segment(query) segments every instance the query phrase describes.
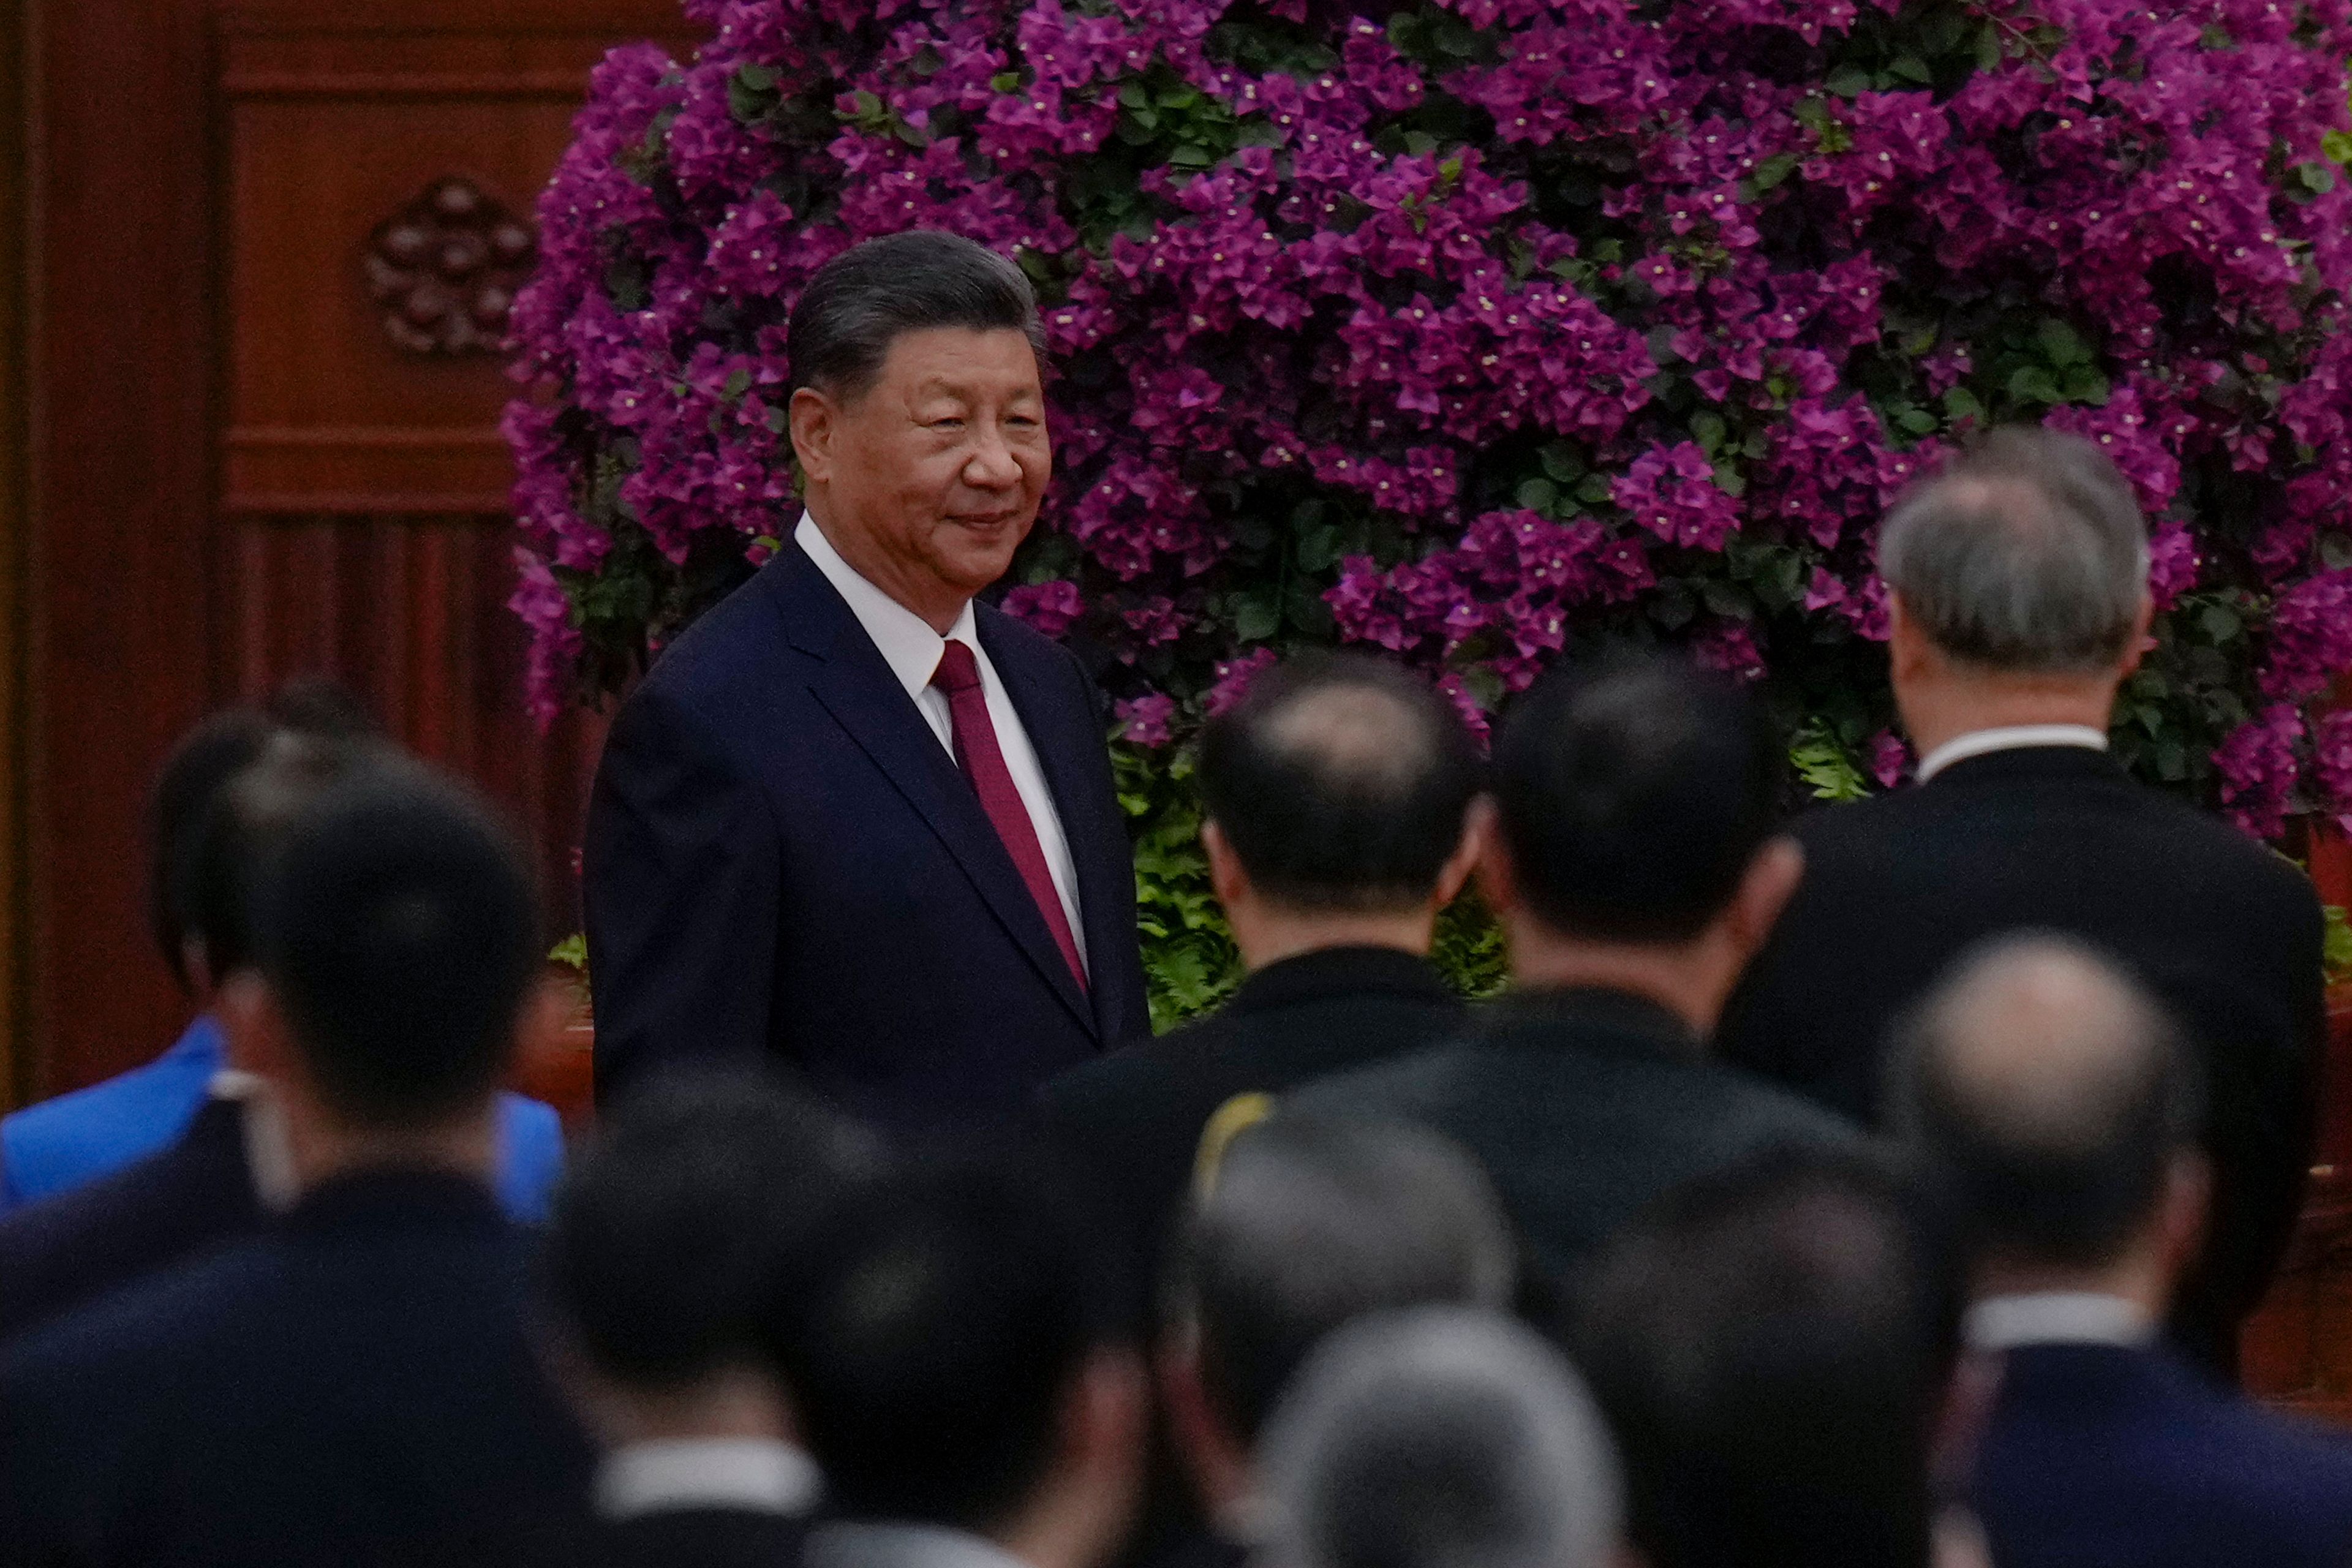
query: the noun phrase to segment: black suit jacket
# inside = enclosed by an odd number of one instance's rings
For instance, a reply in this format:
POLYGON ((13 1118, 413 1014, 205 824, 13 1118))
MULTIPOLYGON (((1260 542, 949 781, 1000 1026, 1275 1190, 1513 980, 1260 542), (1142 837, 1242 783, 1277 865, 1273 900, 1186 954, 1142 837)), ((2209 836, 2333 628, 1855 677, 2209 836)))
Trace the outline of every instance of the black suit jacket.
POLYGON ((42 1564, 376 1563, 506 1560, 529 1520, 575 1520, 583 1508, 592 1454, 544 1378, 525 1332, 525 1247, 485 1189, 449 1174, 384 1171, 352 1174, 316 1190, 264 1233, 183 1271, 149 1281, 18 1342, 0 1359, 0 1555, 42 1564))
POLYGON ((2208 1142, 2217 1174, 2206 1252, 2177 1303, 2175 1327, 2186 1346, 2217 1367, 2234 1366, 2234 1327, 2258 1301, 2288 1239, 2303 1196, 2315 1129, 2315 1074, 2325 1031, 2321 909, 2310 884, 2294 868, 2223 823, 2135 782, 2105 754, 2079 747, 2000 751, 1957 763, 1924 785, 1805 816, 1796 826, 1808 858, 1801 887, 1728 1009, 1719 1038, 1726 1056, 1864 1121, 1878 1116, 1888 1029, 1965 948, 1991 934, 2032 927, 2071 934, 2119 958, 2171 1006, 2203 1050, 2210 1092, 2208 1142))
POLYGON ((1556 1292, 1570 1289, 1579 1267, 1648 1203, 1675 1186, 1770 1147, 1791 1143, 1842 1144, 1856 1138, 1851 1124, 1775 1086, 1708 1058, 1704 1047, 1673 1015, 1648 1000, 1622 993, 1581 989, 1507 996, 1482 1012, 1469 1038, 1311 1087, 1285 1101, 1305 1110, 1382 1116, 1420 1122, 1460 1142, 1486 1169, 1530 1253, 1556 1292))
POLYGON ((801 1516, 713 1506, 656 1510, 622 1520, 598 1521, 590 1531, 580 1552, 571 1560, 573 1568, 798 1568, 808 1521, 801 1516))
POLYGON ((1297 955, 1250 975, 1219 1011, 1158 1039, 1074 1069, 1049 1082, 1040 1095, 1047 1130, 1085 1162, 1116 1218, 1125 1225, 1146 1265, 1156 1264, 1189 1186, 1203 1124, 1226 1100, 1247 1091, 1278 1092, 1332 1073, 1360 1068, 1433 1044, 1461 1028, 1463 1006, 1426 961, 1400 950, 1350 946, 1297 955))
POLYGON ((153 1274, 253 1231, 262 1219, 247 1162, 242 1106, 233 1100, 207 1100, 176 1143, 100 1180, 16 1212, 0 1222, 0 1341, 5 1341, 141 1278, 153 1274))
POLYGON ((1998 1398, 1979 1448, 1972 1500, 2000 1568, 2336 1568, 2352 1561, 2352 1444, 2343 1433, 2261 1409, 2158 1350, 2051 1342, 2020 1347, 2003 1356, 1998 1398))
POLYGON ((751 581, 713 608, 666 651, 615 718, 596 779, 584 838, 584 889, 602 1099, 657 1066, 693 1058, 753 1061, 771 1052, 837 1102, 887 1123, 919 1128, 1020 1113, 1045 1079, 1149 1028, 1135 920, 1131 849, 1109 771, 1099 696, 1072 654, 990 606, 976 606, 979 638, 1008 689, 1051 787, 1074 859, 1091 986, 1079 987, 971 787, 837 593, 803 552, 788 544, 751 581))

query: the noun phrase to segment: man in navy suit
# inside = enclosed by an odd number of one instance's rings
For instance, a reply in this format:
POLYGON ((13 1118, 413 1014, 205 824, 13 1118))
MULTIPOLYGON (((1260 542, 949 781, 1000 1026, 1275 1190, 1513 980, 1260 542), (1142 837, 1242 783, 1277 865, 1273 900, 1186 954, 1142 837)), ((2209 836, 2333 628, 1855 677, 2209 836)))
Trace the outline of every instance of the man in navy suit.
POLYGON ((1034 298, 1017 266, 970 241, 922 230, 865 242, 820 268, 793 309, 791 430, 807 510, 768 565, 668 647, 616 716, 598 773, 584 840, 585 895, 601 1098, 608 1100, 656 1066, 694 1057, 747 1062, 771 1052, 826 1097, 886 1124, 915 1128, 1017 1115, 1045 1079, 1149 1028, 1134 919, 1132 857, 1108 764, 1100 696, 1073 655, 974 597, 1002 575, 1034 522, 1051 468, 1034 298))
POLYGON ((141 1284, 16 1343, 0 1360, 0 1563, 209 1564, 516 1562, 527 1522, 570 1526, 584 1506, 591 1458, 583 1436, 545 1376, 526 1330, 526 1245, 493 1199, 497 1084, 510 1062, 541 956, 530 886, 512 841, 456 787, 405 767, 373 770, 335 785, 302 811, 256 889, 259 967, 224 986, 220 1013, 237 1051, 275 1083, 298 1199, 266 1232, 189 1268, 141 1284))
POLYGON ((1979 1464, 1974 1497, 1996 1561, 2008 1568, 2219 1568, 2222 1564, 2340 1565, 2352 1559, 2352 1443, 2257 1408, 2160 1345, 2156 1328, 2197 1245, 2210 1173, 2197 1130, 2204 1085, 2194 1057, 2154 1001, 2117 967, 2069 940, 2032 934, 2001 939, 1972 953, 1925 1004, 1895 1058, 1893 1119, 1909 1144, 1960 1196, 1984 1247, 1967 1333, 1976 1352, 1999 1359, 1999 1392, 1979 1464))

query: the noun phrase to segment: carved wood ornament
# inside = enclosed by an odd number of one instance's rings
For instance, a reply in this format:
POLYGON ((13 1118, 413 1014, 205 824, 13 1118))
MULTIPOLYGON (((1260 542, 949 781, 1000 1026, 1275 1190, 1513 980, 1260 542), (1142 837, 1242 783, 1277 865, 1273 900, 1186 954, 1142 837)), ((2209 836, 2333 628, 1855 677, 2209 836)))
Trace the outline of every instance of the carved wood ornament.
POLYGON ((504 337, 514 291, 528 275, 537 249, 534 230, 466 176, 453 174, 436 181, 373 231, 363 263, 371 296, 383 308, 383 329, 396 347, 410 353, 436 356, 497 353, 504 337))

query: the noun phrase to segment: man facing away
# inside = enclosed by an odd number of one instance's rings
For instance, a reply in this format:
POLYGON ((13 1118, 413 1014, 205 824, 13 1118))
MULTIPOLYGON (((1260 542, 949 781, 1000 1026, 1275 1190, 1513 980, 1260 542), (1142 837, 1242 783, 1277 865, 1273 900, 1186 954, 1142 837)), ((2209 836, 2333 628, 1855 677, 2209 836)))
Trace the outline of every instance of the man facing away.
POLYGON ((1427 961, 1437 912, 1463 889, 1475 855, 1480 763, 1472 740, 1453 707, 1418 678, 1385 661, 1360 656, 1306 658, 1259 676, 1240 700, 1207 724, 1195 776, 1206 814, 1201 834, 1213 883, 1250 975, 1222 1010, 1160 1039, 1077 1068, 1050 1082, 1041 1095, 1047 1125, 1083 1157, 1136 1237, 1145 1263, 1156 1268, 1186 1191, 1204 1122, 1237 1093, 1274 1091, 1433 1044, 1461 1026, 1462 1007, 1427 961))
POLYGON ((1142 1456, 1146 1379, 1121 1286, 1104 1268, 1113 1256, 1090 1236, 1058 1185, 1024 1162, 1002 1154, 942 1162, 899 1173, 846 1212, 817 1289, 803 1293, 778 1332, 777 1349, 809 1447, 825 1473, 833 1521, 813 1532, 802 1561, 810 1568, 1095 1568, 1110 1555, 1132 1516, 1142 1456))
POLYGON ((697 1058, 740 1064, 772 1058, 846 1109, 898 1128, 934 1128, 1022 1113, 1042 1080, 1149 1029, 1134 913, 1131 849, 1109 773, 1100 696, 1073 655, 974 597, 1002 575, 1034 522, 1051 469, 1034 296, 1017 265, 955 236, 917 230, 861 243, 819 268, 793 309, 791 432, 807 509, 768 565, 668 647, 617 715, 599 769, 584 837, 584 889, 601 1098, 608 1100, 656 1065, 697 1058))
POLYGON ((2068 932, 2116 955, 2185 1023, 2207 1075, 2214 1211, 2204 1250, 2174 1303, 2173 1331, 2209 1366, 2233 1368, 2237 1326, 2261 1299, 2298 1214, 2315 1130, 2315 1074, 2324 1031, 2321 908, 2294 868, 2221 822, 2133 781, 2105 752, 2117 685, 2137 667, 2150 618, 2145 526, 2126 482, 2092 444, 2056 432, 2005 428, 1903 499, 1883 523, 1878 561, 1890 592, 1890 672, 1898 708, 1920 759, 1917 787, 1807 816, 1796 827, 1808 857, 1805 881, 1725 1018, 1726 1056, 1862 1120, 1876 1116, 1888 1027, 1959 952, 1985 936, 2028 927, 2068 932))
POLYGON ((23 1340, 0 1360, 0 1551, 43 1564, 460 1562, 534 1515, 566 1516, 585 1490, 589 1455, 524 1333, 525 1245, 491 1197, 497 1084, 509 1064, 541 954, 532 891, 513 841, 464 793, 414 768, 348 779, 306 807, 264 872, 255 898, 259 967, 224 987, 220 1013, 237 1052, 277 1084, 297 1202, 268 1232, 23 1340))
POLYGON ((2336 1565, 2352 1560, 2352 1452, 2339 1436, 2259 1409, 2161 1346, 2157 1331, 2205 1219, 2209 1163, 2197 1144, 2203 1074, 2158 1005, 2115 966, 2070 940, 2027 934, 1998 939, 1969 954, 1922 1005, 1899 1045, 1889 1112, 1908 1146, 1961 1197, 1978 1237, 1977 1295, 1967 1326, 1973 1349, 1999 1361, 1998 1394, 1979 1459, 1974 1496, 1997 1562, 2012 1568, 2221 1568, 2221 1564, 2336 1565))
POLYGON ((1801 872, 1802 852, 1772 832, 1782 753, 1763 713, 1729 683, 1673 662, 1591 670, 1561 667, 1510 710, 1496 743, 1492 775, 1497 817, 1480 860, 1480 885, 1509 939, 1513 987, 1459 1041, 1311 1086, 1286 1100, 1304 1110, 1416 1120, 1456 1141, 1484 1163, 1533 1255, 1555 1286, 1640 1207, 1672 1186, 1775 1142, 1843 1141, 1852 1134, 1839 1120, 1777 1088, 1710 1059, 1706 1040, 1740 969, 1763 941, 1801 872))
POLYGON ((605 1448, 593 1495, 597 1523, 570 1561, 650 1568, 722 1568, 793 1563, 822 1487, 815 1465, 798 1442, 793 1401, 764 1341, 787 1296, 811 1288, 815 1240, 856 1184, 875 1174, 880 1155, 861 1128, 751 1073, 654 1083, 607 1122, 562 1191, 542 1259, 563 1380, 605 1448))

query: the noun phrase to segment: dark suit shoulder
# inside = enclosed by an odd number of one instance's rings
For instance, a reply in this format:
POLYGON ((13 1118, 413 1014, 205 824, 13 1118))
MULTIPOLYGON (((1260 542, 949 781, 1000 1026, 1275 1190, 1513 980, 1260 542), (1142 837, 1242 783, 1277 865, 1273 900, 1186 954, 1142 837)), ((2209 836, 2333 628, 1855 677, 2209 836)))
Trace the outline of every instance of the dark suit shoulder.
POLYGON ((592 1527, 586 1546, 573 1561, 589 1568, 796 1568, 807 1530, 803 1521, 796 1517, 738 1509, 710 1507, 667 1510, 623 1520, 602 1522, 592 1527))

